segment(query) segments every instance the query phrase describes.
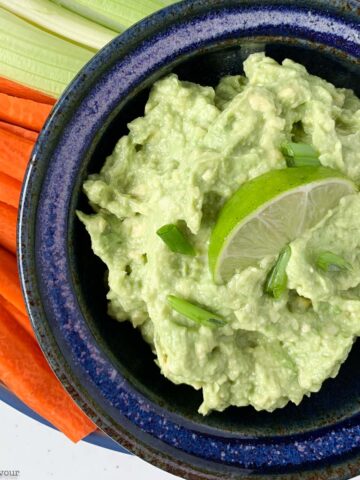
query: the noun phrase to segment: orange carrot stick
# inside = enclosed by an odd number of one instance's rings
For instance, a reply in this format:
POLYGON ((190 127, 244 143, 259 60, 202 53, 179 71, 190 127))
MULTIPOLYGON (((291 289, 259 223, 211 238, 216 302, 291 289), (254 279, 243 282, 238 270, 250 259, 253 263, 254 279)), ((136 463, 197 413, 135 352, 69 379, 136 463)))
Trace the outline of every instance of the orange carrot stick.
POLYGON ((31 130, 40 131, 51 110, 52 106, 48 104, 35 102, 34 101, 16 97, 0 93, 0 120, 8 122, 31 130))
POLYGON ((13 207, 5 203, 0 202, 0 244, 11 252, 16 253, 16 234, 17 214, 17 210, 13 207))
POLYGON ((3 130, 10 132, 27 139, 32 141, 36 141, 38 136, 38 133, 13 124, 0 121, 0 129, 3 130))
POLYGON ((15 82, 12 81, 3 77, 0 77, 0 92, 5 94, 27 99, 52 105, 57 101, 53 98, 47 95, 15 82))
POLYGON ((94 431, 96 427, 79 408, 64 389, 48 365, 37 343, 17 322, 4 307, 0 304, 0 380, 16 395, 31 408, 49 421, 72 440, 76 442, 94 431))
POLYGON ((15 208, 18 208, 19 201, 21 190, 21 183, 17 180, 10 176, 0 171, 0 202, 6 203, 10 205, 15 208))
POLYGON ((0 295, 0 305, 2 305, 19 324, 35 339, 35 334, 32 327, 29 317, 20 312, 20 311, 4 298, 0 295))
POLYGON ((23 298, 19 281, 16 257, 4 249, 0 247, 0 294, 5 300, 11 304, 24 315, 27 315, 25 304, 23 298))
POLYGON ((13 133, 4 131, 0 129, 0 171, 20 181, 22 181, 34 144, 32 141, 18 136, 13 133))

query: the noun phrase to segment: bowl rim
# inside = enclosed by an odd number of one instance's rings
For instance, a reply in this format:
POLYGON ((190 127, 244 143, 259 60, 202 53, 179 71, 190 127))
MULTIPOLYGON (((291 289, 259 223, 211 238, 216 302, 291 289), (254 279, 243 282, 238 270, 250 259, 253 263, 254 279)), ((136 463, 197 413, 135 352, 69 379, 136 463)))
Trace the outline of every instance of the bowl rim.
MULTIPOLYGON (((62 145, 73 142, 69 128, 77 124, 63 125, 65 119, 71 119, 74 111, 100 118, 104 115, 93 91, 106 88, 106 77, 110 68, 113 70, 130 59, 127 69, 135 69, 135 85, 140 85, 144 72, 135 61, 145 57, 152 66, 144 71, 149 76, 156 68, 156 58, 148 59, 156 40, 164 50, 173 48, 172 54, 183 55, 216 41, 227 40, 232 36, 245 37, 251 30, 234 25, 226 31, 231 14, 244 21, 246 13, 259 13, 262 23, 257 22, 257 32, 272 32, 275 26, 283 29, 280 36, 285 38, 284 15, 288 15, 290 33, 296 29, 300 38, 310 38, 326 43, 326 36, 330 35, 329 18, 338 28, 335 40, 340 50, 358 59, 360 55, 359 25, 349 13, 341 13, 329 6, 324 10, 325 0, 317 0, 309 7, 308 1, 298 2, 270 0, 258 5, 246 0, 231 0, 224 2, 216 0, 199 0, 195 3, 189 0, 169 7, 143 20, 109 43, 85 66, 66 90, 56 105, 38 139, 26 175, 21 198, 18 228, 18 257, 20 274, 27 307, 41 347, 55 373, 77 403, 99 427, 129 450, 169 472, 188 478, 233 478, 239 474, 243 479, 254 470, 253 479, 262 478, 265 471, 261 464, 271 464, 271 459, 280 444, 267 444, 263 441, 258 447, 259 462, 242 467, 232 468, 232 459, 237 457, 239 450, 233 449, 232 457, 226 457, 221 464, 218 451, 215 457, 214 448, 219 449, 218 439, 208 436, 208 441, 216 446, 211 448, 207 443, 202 445, 203 457, 187 444, 189 433, 194 436, 192 444, 205 440, 198 432, 185 431, 178 425, 171 425, 173 439, 166 443, 144 426, 136 428, 122 411, 122 426, 111 417, 117 413, 109 407, 107 413, 96 398, 96 392, 89 383, 84 387, 84 375, 80 378, 79 361, 79 352, 72 351, 72 344, 61 329, 55 332, 43 311, 56 312, 59 319, 65 308, 68 315, 76 310, 76 298, 72 299, 72 305, 56 310, 63 294, 73 297, 72 291, 59 284, 54 273, 59 264, 66 265, 66 238, 60 238, 57 223, 51 228, 48 220, 60 213, 55 204, 59 199, 49 195, 49 182, 55 175, 52 165, 59 162, 62 145), (304 20, 310 11, 323 30, 299 23, 299 14, 304 20), (204 34, 204 44, 198 38, 186 41, 187 28, 197 28, 197 36, 204 34), (50 255, 60 253, 49 244, 51 240, 63 246, 63 259, 53 259, 50 255), (168 37, 179 42, 179 31, 183 34, 179 46, 166 44, 168 37), (123 51, 123 57, 118 60, 118 51, 123 51), (36 190, 40 188, 40 197, 36 199, 36 190), (182 445, 180 453, 174 441, 182 445), (51 279, 47 269, 50 265, 51 279)), ((324 469, 324 455, 321 461, 311 463, 323 478, 349 478, 340 473, 351 469, 344 457, 354 451, 359 442, 350 443, 345 439, 360 434, 360 419, 354 419, 351 424, 337 426, 337 434, 344 442, 344 451, 326 451, 326 462, 338 461, 338 465, 324 469)), ((296 469, 310 468, 308 451, 329 445, 331 431, 326 430, 315 440, 305 436, 294 450, 287 452, 289 475, 283 474, 282 478, 312 478, 314 470, 296 474, 296 469)), ((136 398, 142 405, 141 415, 149 421, 149 410, 154 417, 160 412, 137 392, 136 398)), ((109 95, 106 108, 109 112, 120 99, 109 95)), ((254 438, 235 446, 243 452, 252 445, 254 438)), ((350 467, 360 471, 360 458, 354 454, 350 467)), ((129 399, 133 401, 134 390, 121 379, 129 399)), ((282 445, 283 453, 290 449, 292 438, 282 445)), ((87 135, 94 135, 93 128, 87 125, 87 135)), ((161 427, 169 428, 170 421, 165 421, 161 427)), ((122 96, 126 96, 128 90, 122 86, 122 96)), ((64 204, 70 204, 69 195, 64 204)), ((62 271, 67 282, 66 271, 62 271)))

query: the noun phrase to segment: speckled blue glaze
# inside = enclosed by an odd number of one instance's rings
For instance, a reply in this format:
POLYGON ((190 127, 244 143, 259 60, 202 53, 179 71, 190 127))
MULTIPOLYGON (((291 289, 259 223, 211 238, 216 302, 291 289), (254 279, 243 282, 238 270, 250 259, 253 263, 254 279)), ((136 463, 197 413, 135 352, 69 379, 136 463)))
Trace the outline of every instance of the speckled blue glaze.
POLYGON ((293 435, 256 437, 207 429, 163 408, 142 395, 118 370, 94 336, 85 320, 74 290, 68 251, 69 212, 73 212, 72 196, 78 185, 83 159, 92 153, 94 139, 103 131, 114 111, 120 108, 122 102, 161 69, 197 51, 235 39, 253 37, 282 37, 294 39, 299 43, 314 42, 340 51, 356 60, 360 58, 360 26, 351 9, 356 3, 348 2, 348 13, 328 9, 325 2, 313 2, 311 7, 305 2, 265 2, 260 7, 253 2, 235 1, 204 1, 184 2, 167 9, 145 20, 110 43, 88 64, 58 102, 37 143, 24 185, 19 225, 19 263, 27 305, 41 345, 56 373, 77 401, 102 429, 128 449, 159 466, 183 477, 205 479, 250 477, 256 479, 282 474, 284 478, 344 479, 359 473, 360 439, 360 417, 356 415, 328 427, 293 435))

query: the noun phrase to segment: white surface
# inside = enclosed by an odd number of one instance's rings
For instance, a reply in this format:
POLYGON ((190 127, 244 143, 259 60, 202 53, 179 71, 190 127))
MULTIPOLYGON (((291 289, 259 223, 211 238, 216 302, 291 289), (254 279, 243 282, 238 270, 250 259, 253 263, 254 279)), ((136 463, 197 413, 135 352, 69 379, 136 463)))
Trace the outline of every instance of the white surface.
MULTIPOLYGON (((23 480, 115 480, 178 480, 179 478, 164 472, 135 457, 108 450, 82 442, 75 445, 58 432, 35 421, 18 412, 0 401, 0 478, 23 480), (20 471, 17 477, 1 476, 1 470, 20 471)), ((359 476, 352 480, 360 480, 359 476)))
POLYGON ((81 442, 75 445, 60 433, 29 418, 0 401, 0 478, 24 480, 151 480, 175 480, 179 478, 162 471, 133 456, 111 451, 106 449, 81 442), (21 471, 17 477, 1 476, 1 470, 21 471))

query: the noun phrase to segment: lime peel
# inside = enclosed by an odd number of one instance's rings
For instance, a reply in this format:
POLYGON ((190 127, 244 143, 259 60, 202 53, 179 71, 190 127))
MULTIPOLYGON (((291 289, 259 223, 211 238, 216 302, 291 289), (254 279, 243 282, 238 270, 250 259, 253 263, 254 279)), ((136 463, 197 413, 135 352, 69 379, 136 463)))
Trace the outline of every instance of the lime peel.
POLYGON ((270 171, 243 184, 226 203, 222 209, 211 235, 208 254, 210 270, 216 283, 223 283, 230 280, 233 275, 250 265, 254 265, 267 255, 277 255, 284 246, 323 218, 327 211, 336 206, 341 197, 357 192, 355 184, 341 173, 335 170, 323 167, 311 167, 290 168, 270 171))

